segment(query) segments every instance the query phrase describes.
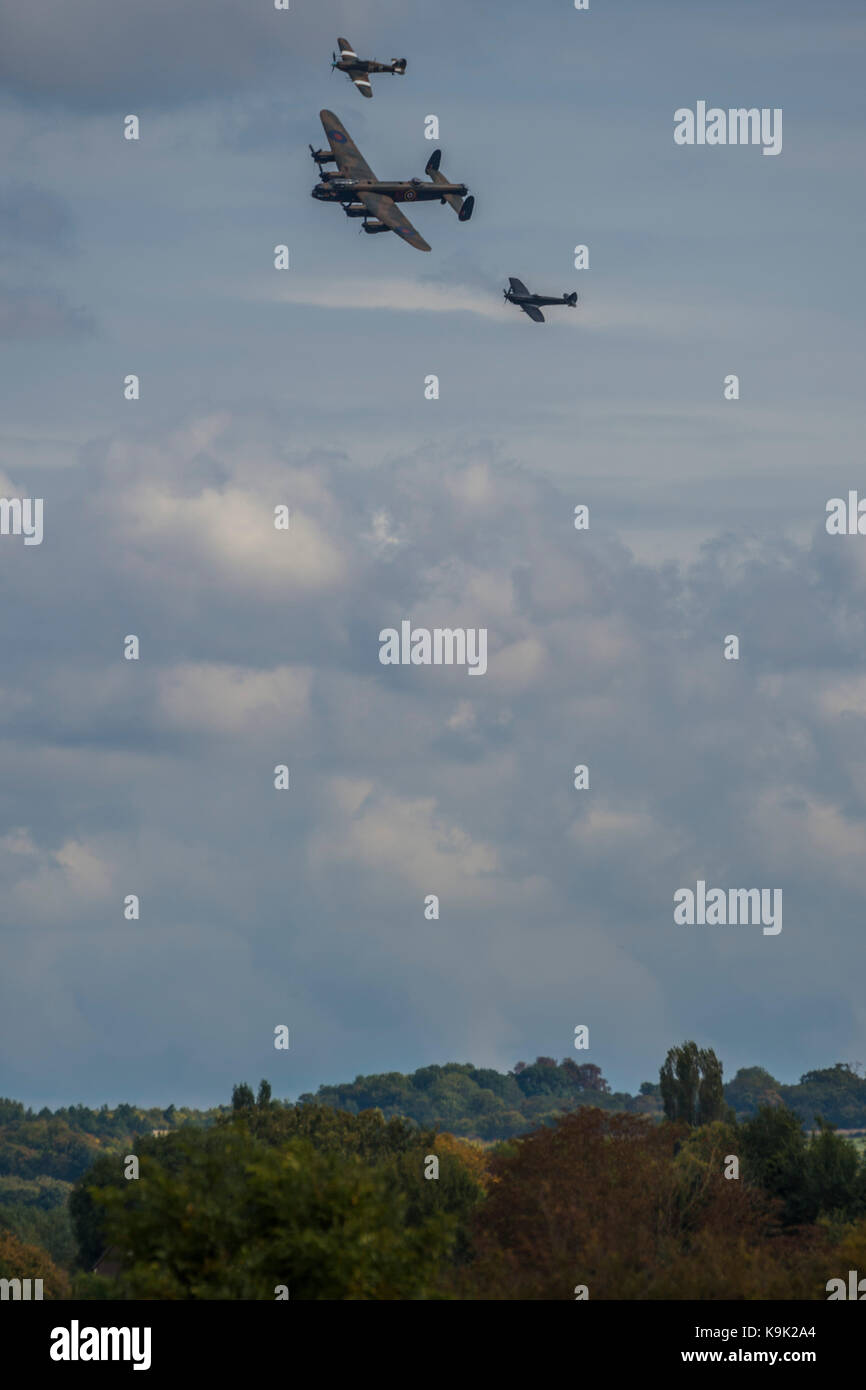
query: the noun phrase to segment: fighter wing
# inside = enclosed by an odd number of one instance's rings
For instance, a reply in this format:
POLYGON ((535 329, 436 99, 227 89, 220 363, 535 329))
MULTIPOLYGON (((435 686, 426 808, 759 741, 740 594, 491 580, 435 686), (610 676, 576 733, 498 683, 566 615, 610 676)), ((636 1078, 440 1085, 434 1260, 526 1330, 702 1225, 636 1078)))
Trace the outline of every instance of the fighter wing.
POLYGON ((359 70, 354 69, 349 71, 349 76, 354 84, 364 97, 372 98, 373 94, 372 85, 366 73, 359 70))
POLYGON ((530 293, 522 281, 514 277, 509 277, 510 286, 512 291, 513 292, 520 295, 529 295, 530 293))
POLYGON ((537 306, 523 304, 519 306, 534 322, 545 322, 544 316, 537 306))
POLYGON ((350 61, 358 57, 348 40, 342 37, 338 37, 337 43, 340 50, 342 61, 350 61))
POLYGON ((361 192, 357 195, 372 214, 404 240, 417 249, 430 252, 431 248, 387 195, 361 192))
POLYGON ((321 110, 320 118, 341 175, 350 179, 375 181, 375 175, 360 153, 337 116, 327 110, 321 110))

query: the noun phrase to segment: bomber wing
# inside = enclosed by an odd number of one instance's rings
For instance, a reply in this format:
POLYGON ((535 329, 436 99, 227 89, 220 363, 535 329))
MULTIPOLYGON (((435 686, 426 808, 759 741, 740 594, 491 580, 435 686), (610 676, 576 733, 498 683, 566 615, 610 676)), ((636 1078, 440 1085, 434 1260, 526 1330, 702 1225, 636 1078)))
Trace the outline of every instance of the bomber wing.
POLYGON ((383 194, 367 193, 362 191, 357 194, 358 199, 367 207, 372 214, 404 240, 417 249, 430 252, 430 247, 404 215, 399 210, 392 199, 383 194))
POLYGON ((524 295, 528 296, 530 293, 524 283, 519 279, 515 277, 509 277, 511 291, 519 295, 524 295))
POLYGON ((532 305, 522 304, 519 306, 534 322, 545 322, 544 316, 538 307, 532 305))
POLYGON ((350 179, 375 181, 376 176, 363 158, 338 117, 328 110, 321 110, 320 118, 341 175, 350 179))

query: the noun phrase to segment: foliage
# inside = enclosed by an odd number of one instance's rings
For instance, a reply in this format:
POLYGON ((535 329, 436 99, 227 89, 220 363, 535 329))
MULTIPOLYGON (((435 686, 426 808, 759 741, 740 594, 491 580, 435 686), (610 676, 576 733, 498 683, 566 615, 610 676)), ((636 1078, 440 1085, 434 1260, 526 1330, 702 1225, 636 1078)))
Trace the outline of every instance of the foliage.
MULTIPOLYGON (((205 1132, 188 1132, 175 1138, 174 1163, 167 1163, 162 1148, 141 1158, 141 1178, 120 1188, 115 1184, 89 1190, 94 1205, 103 1210, 109 1242, 123 1255, 118 1287, 120 1297, 152 1299, 274 1299, 276 1286, 287 1285, 292 1298, 349 1300, 424 1299, 438 1296, 442 1265, 454 1244, 456 1220, 448 1211, 411 1210, 406 1191, 409 1175, 401 1170, 399 1183, 389 1165, 369 1165, 297 1138, 281 1149, 268 1146, 244 1128, 225 1126, 205 1132)), ((413 1184, 419 1189, 425 1182, 417 1164, 413 1184)))
POLYGON ((820 1216, 844 1223, 853 1221, 866 1214, 866 1164, 852 1144, 824 1123, 807 1139, 798 1115, 784 1107, 765 1106, 739 1128, 745 1180, 777 1198, 780 1204, 780 1220, 784 1226, 792 1227, 816 1221, 820 1216))
POLYGON ((474 1221, 472 1256, 460 1286, 464 1298, 572 1300, 578 1285, 587 1285, 591 1299, 621 1299, 821 1297, 826 1242, 819 1231, 801 1232, 798 1241, 776 1235, 772 1211, 755 1190, 723 1177, 722 1154, 732 1135, 722 1123, 692 1133, 681 1122, 659 1127, 638 1116, 604 1114, 600 1109, 583 1108, 551 1126, 515 1141, 512 1153, 497 1154, 491 1162, 492 1186, 474 1221))
POLYGON ((65 1297, 68 1289, 67 1275, 58 1268, 44 1250, 24 1243, 15 1234, 0 1229, 0 1278, 13 1279, 43 1279, 43 1299, 56 1299, 65 1297))
POLYGON ((317 1093, 301 1095, 300 1103, 316 1102, 354 1113, 373 1108, 381 1109, 386 1116, 404 1115, 421 1126, 438 1126, 460 1136, 492 1141, 527 1132, 540 1123, 552 1123, 564 1112, 590 1102, 611 1110, 631 1108, 633 1098, 625 1094, 612 1094, 599 1068, 593 1064, 578 1065, 568 1057, 559 1066, 553 1058, 539 1057, 533 1064, 518 1062, 511 1073, 504 1074, 466 1064, 452 1063, 421 1068, 413 1074, 391 1073, 374 1076, 358 1076, 354 1083, 320 1087, 317 1093))
POLYGON ((688 1041, 679 1047, 671 1048, 660 1071, 660 1090, 667 1120, 684 1122, 689 1125, 704 1125, 727 1116, 722 1083, 722 1065, 712 1049, 699 1049, 693 1041, 688 1041))
POLYGON ((740 1069, 732 1081, 725 1086, 725 1099, 734 1110, 738 1118, 754 1115, 763 1107, 782 1105, 781 1085, 763 1068, 756 1066, 740 1069))
POLYGON ((67 1206, 67 1201, 71 1188, 69 1183, 47 1177, 24 1179, 16 1177, 2 1177, 0 1181, 0 1231, 7 1231, 17 1235, 23 1242, 43 1248, 58 1265, 68 1265, 74 1257, 75 1244, 67 1206))

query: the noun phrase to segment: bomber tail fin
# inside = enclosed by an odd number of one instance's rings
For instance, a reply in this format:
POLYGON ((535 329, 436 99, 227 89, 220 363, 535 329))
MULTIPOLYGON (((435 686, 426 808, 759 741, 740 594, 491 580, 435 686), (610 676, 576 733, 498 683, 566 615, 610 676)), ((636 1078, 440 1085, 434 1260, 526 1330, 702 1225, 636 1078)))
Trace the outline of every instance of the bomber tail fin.
MULTIPOLYGON (((474 196, 465 199, 454 193, 444 195, 444 200, 450 204, 463 222, 469 220, 474 206, 474 196)), ((435 149, 425 165, 425 172, 435 184, 446 184, 450 181, 440 172, 441 154, 441 149, 435 149)))

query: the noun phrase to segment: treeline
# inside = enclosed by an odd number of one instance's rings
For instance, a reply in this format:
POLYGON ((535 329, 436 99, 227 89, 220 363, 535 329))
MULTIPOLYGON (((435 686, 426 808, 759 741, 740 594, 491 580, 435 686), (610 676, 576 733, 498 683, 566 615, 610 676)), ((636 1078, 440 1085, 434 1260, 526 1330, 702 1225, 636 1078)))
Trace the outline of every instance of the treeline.
MULTIPOLYGON (((315 1094, 302 1094, 299 1103, 317 1102, 355 1113, 379 1107, 386 1116, 401 1114, 423 1125, 441 1125, 458 1135, 489 1140, 508 1138, 549 1123, 567 1111, 588 1103, 609 1112, 662 1116, 663 1106, 660 1084, 643 1082, 637 1095, 612 1091, 598 1067, 564 1059, 559 1065, 550 1057, 538 1057, 531 1066, 519 1061, 508 1074, 457 1063, 424 1067, 409 1075, 397 1073, 357 1077, 353 1083, 321 1086, 315 1094)), ((742 1068, 723 1089, 724 1100, 738 1119, 754 1115, 762 1106, 785 1105, 810 1128, 817 1116, 841 1129, 866 1129, 866 1079, 845 1062, 804 1074, 797 1085, 783 1085, 761 1067, 742 1068)))
POLYGON ((202 1111, 170 1105, 167 1109, 137 1107, 124 1103, 111 1109, 106 1105, 96 1110, 82 1105, 61 1108, 52 1112, 47 1106, 37 1112, 14 1100, 0 1097, 0 1177, 13 1176, 25 1179, 46 1176, 72 1182, 85 1170, 102 1149, 128 1146, 139 1137, 160 1129, 173 1129, 189 1124, 199 1126, 210 1124, 224 1111, 225 1107, 202 1111))
POLYGON ((510 1138, 552 1122, 574 1107, 587 1103, 609 1112, 661 1114, 658 1087, 646 1082, 636 1098, 625 1092, 612 1093, 598 1066, 540 1056, 533 1064, 518 1062, 510 1073, 458 1063, 427 1066, 407 1075, 398 1072, 358 1077, 351 1083, 321 1086, 316 1093, 301 1094, 298 1104, 324 1104, 355 1114, 374 1108, 388 1116, 402 1115, 421 1125, 439 1125, 457 1136, 492 1141, 510 1138))
POLYGON ((843 1129, 866 1129, 866 1078, 848 1063, 836 1063, 833 1067, 806 1072, 797 1085, 785 1085, 760 1066, 740 1069, 731 1083, 725 1087, 725 1099, 739 1116, 754 1115, 763 1106, 783 1105, 792 1111, 807 1125, 811 1126, 816 1115, 820 1115, 825 1121, 843 1129))
MULTIPOLYGON (((462 1062, 428 1066, 406 1075, 398 1072, 356 1077, 355 1082, 321 1086, 316 1093, 301 1094, 297 1104, 326 1104, 353 1114, 379 1108, 385 1117, 402 1116, 421 1126, 437 1126, 459 1136, 494 1142, 528 1132, 581 1105, 590 1104, 605 1111, 660 1116, 664 1110, 659 1083, 643 1082, 637 1095, 612 1091, 598 1066, 540 1056, 531 1065, 519 1061, 508 1074, 462 1062)), ((145 1108, 124 1103, 95 1109, 81 1105, 35 1111, 14 1100, 0 1099, 0 1179, 75 1181, 104 1149, 130 1148, 139 1138, 159 1131, 211 1126, 229 1111, 225 1105, 202 1110, 185 1107, 145 1108)), ((722 1091, 737 1119, 754 1115, 763 1106, 785 1105, 811 1129, 816 1116, 841 1129, 866 1129, 866 1079, 846 1062, 805 1074, 797 1085, 785 1085, 760 1066, 741 1069, 722 1091)))
POLYGON ((72 1263, 76 1247, 68 1211, 68 1201, 73 1182, 86 1172, 102 1153, 129 1151, 154 1130, 171 1130, 189 1125, 201 1128, 213 1123, 226 1107, 204 1112, 170 1106, 165 1110, 121 1104, 111 1110, 107 1105, 95 1110, 83 1105, 35 1111, 14 1100, 0 1098, 0 1236, 15 1237, 29 1246, 39 1246, 60 1266, 72 1263))
MULTIPOLYGON (((718 1090, 714 1055, 687 1044, 670 1052, 659 1078, 666 1105, 680 1114, 676 1119, 613 1113, 588 1103, 529 1134, 487 1147, 371 1110, 354 1115, 314 1101, 288 1107, 271 1099, 269 1086, 235 1088, 232 1107, 207 1128, 191 1126, 139 1142, 137 1173, 118 1154, 103 1154, 74 1188, 70 1208, 77 1249, 73 1271, 55 1271, 56 1296, 113 1299, 545 1300, 604 1299, 826 1299, 827 1281, 866 1267, 866 1166, 850 1143, 824 1124, 810 1136, 786 1107, 766 1106, 744 1122, 734 1120, 718 1090), (727 1118, 701 1118, 722 1106, 727 1118)), ((0 1236, 0 1275, 27 1264, 24 1247, 5 1248, 0 1236)))
MULTIPOLYGON (((762 1252, 754 1265, 769 1289, 808 1287, 827 1252, 866 1272, 866 1244, 856 1246, 866 1228, 866 1170, 854 1144, 836 1132, 863 1126, 866 1081, 847 1063, 807 1073, 797 1086, 782 1086, 764 1068, 744 1068, 725 1086, 716 1054, 691 1042, 670 1050, 656 1083, 644 1082, 637 1096, 612 1092, 598 1066, 543 1057, 505 1073, 455 1063, 369 1077, 300 1097, 297 1103, 273 1100, 269 1084, 235 1086, 230 1105, 210 1109, 75 1106, 35 1113, 14 1101, 0 1101, 0 1277, 44 1277, 56 1297, 75 1286, 85 1297, 262 1297, 261 1284, 282 1261, 302 1297, 549 1297, 558 1277, 546 1246, 517 1268, 507 1250, 522 1248, 536 1220, 555 1245, 557 1229, 588 1241, 590 1206, 605 1240, 617 1236, 615 1209, 633 1176, 636 1186, 624 1209, 649 1222, 643 1196, 674 1204, 665 1239, 683 1258, 650 1277, 644 1297, 688 1296, 659 1290, 683 1287, 695 1253, 688 1211, 709 1234, 729 1217, 762 1252), (218 1278, 209 1262, 217 1235, 227 1260, 236 1239, 259 1252, 218 1278), (591 1175, 586 1156, 634 1152, 635 1167, 591 1175), (113 1280, 90 1272, 111 1245, 133 1253, 113 1280), (427 1241, 432 1269, 409 1277, 407 1265, 427 1241), (541 1181, 555 1207, 542 1210, 531 1195, 531 1181, 541 1181), (721 1175, 721 1159, 734 1154, 741 1166, 738 1180, 721 1175), (276 1254, 268 1244, 268 1222, 286 1227, 276 1254), (128 1155, 135 1155, 142 1171, 134 1181, 123 1170, 128 1155), (788 1256, 794 1232, 806 1266, 788 1256), (430 1158, 439 1159, 439 1178, 424 1176, 430 1158), (202 1267, 183 1233, 208 1257, 202 1267), (313 1268, 334 1259, 326 1281, 313 1268), (659 1180, 645 1188, 644 1162, 659 1180), (166 1247, 165 1270, 154 1252, 166 1247)), ((725 1297, 771 1297, 728 1273, 725 1297)), ((598 1288, 613 1287, 613 1268, 589 1260, 598 1288)), ((622 1274, 632 1257, 620 1251, 622 1274)))

